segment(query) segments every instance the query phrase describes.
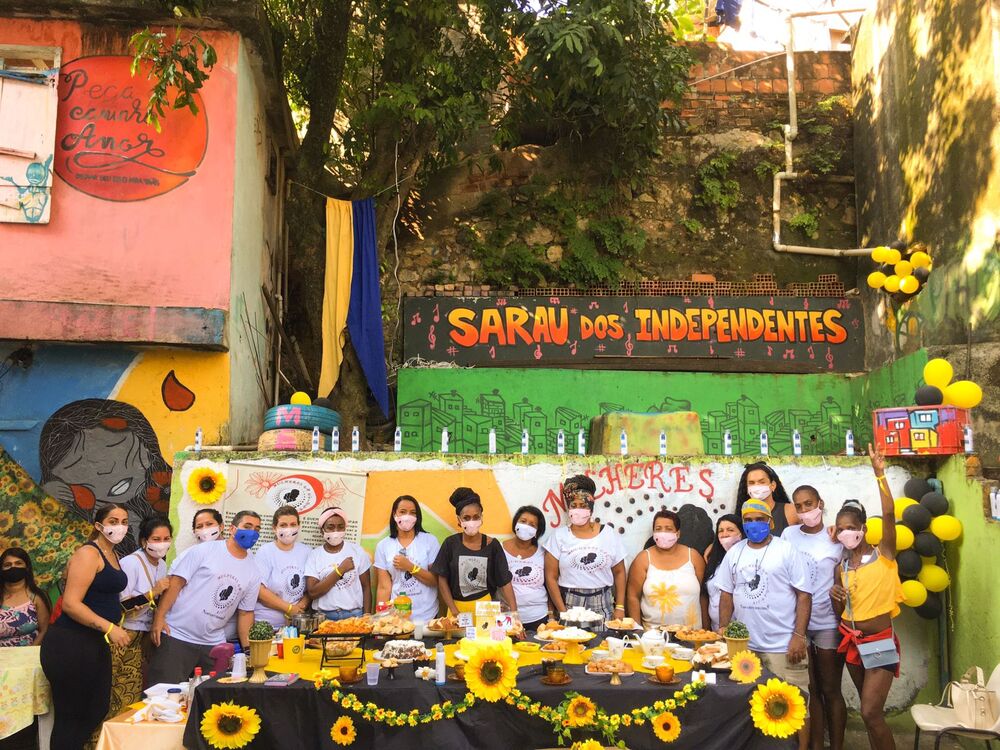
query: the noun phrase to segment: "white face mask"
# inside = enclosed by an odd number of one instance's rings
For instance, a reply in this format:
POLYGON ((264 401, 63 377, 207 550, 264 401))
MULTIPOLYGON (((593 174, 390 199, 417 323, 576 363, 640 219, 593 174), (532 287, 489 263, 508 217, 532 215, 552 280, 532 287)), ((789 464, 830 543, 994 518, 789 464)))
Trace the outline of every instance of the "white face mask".
POLYGON ((515 533, 517 537, 523 541, 529 541, 535 538, 537 534, 537 529, 525 523, 517 523, 515 529, 515 533))
POLYGON ((285 527, 278 529, 275 533, 276 537, 283 543, 289 544, 295 541, 300 531, 299 527, 285 527))
POLYGON ((416 523, 416 517, 411 515, 402 515, 393 517, 398 528, 403 531, 409 531, 413 529, 416 523))
POLYGON ((720 537, 719 540, 720 545, 727 551, 739 541, 740 541, 740 535, 732 535, 727 537, 720 537))
POLYGON ((171 542, 149 542, 146 546, 147 553, 153 558, 160 559, 164 558, 171 545, 171 542))
POLYGON ((483 523, 482 519, 476 519, 474 520, 469 520, 461 522, 462 528, 466 535, 473 536, 478 533, 483 523))
POLYGON ((653 536, 654 542, 658 548, 665 549, 669 549, 676 545, 679 537, 677 533, 673 532, 654 532, 653 536))
POLYGON ((215 540, 219 538, 221 534, 221 528, 212 526, 214 527, 204 527, 195 531, 195 536, 198 538, 199 542, 206 542, 215 540))
POLYGON ((334 547, 341 545, 343 543, 346 533, 345 531, 333 531, 324 533, 324 538, 327 543, 334 547))
POLYGON ((571 508, 568 512, 569 518, 572 525, 579 526, 585 525, 590 522, 592 511, 587 508, 571 508))
POLYGON ((122 541, 128 532, 128 526, 125 524, 121 524, 114 526, 105 526, 102 524, 100 530, 109 541, 114 545, 116 545, 122 541))
POLYGON ((766 500, 771 496, 772 492, 769 484, 757 484, 748 486, 748 495, 752 498, 758 500, 766 500))
POLYGON ((823 518, 823 509, 819 507, 799 514, 799 518, 803 525, 811 528, 821 523, 823 518))

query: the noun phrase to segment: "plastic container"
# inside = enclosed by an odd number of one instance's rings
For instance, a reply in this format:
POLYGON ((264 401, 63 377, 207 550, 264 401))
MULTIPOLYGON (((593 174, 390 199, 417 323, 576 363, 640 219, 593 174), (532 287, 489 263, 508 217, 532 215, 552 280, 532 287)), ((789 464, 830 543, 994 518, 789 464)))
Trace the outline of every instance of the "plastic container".
POLYGON ((438 642, 436 646, 435 663, 435 681, 437 685, 444 685, 446 681, 446 663, 444 647, 442 643, 438 642))
POLYGON ((243 653, 240 646, 236 644, 232 661, 231 676, 235 679, 245 679, 247 676, 247 667, 246 654, 243 653))

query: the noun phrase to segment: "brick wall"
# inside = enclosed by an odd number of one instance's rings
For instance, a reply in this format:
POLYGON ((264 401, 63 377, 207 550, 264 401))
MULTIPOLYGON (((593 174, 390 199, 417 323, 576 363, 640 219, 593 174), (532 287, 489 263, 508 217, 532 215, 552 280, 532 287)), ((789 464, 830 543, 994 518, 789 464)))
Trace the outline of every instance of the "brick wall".
MULTIPOLYGON (((772 121, 788 122, 788 86, 784 52, 767 60, 771 53, 735 52, 703 45, 692 45, 690 51, 697 61, 691 70, 692 89, 683 99, 680 113, 683 124, 693 130, 716 130, 736 127, 766 131, 772 121), (747 66, 723 75, 719 74, 742 65, 747 66)), ((833 95, 851 95, 850 53, 846 51, 798 52, 795 57, 796 85, 800 110, 833 95)))

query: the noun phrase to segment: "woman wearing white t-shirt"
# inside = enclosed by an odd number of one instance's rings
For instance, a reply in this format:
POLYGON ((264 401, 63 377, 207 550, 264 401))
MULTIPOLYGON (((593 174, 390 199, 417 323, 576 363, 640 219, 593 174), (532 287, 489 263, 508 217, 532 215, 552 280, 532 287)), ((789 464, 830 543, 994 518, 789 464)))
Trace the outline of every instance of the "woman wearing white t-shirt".
POLYGON ((381 540, 376 547, 374 564, 377 580, 377 602, 388 601, 402 594, 411 599, 412 621, 426 623, 437 617, 439 608, 437 576, 429 568, 436 558, 441 545, 434 536, 423 529, 421 508, 416 499, 408 495, 402 495, 393 502, 389 518, 389 537, 381 540))
POLYGON ((592 516, 596 486, 591 478, 580 475, 565 480, 562 492, 570 523, 568 527, 558 529, 545 545, 546 585, 557 611, 562 612, 571 607, 583 607, 602 615, 606 620, 625 616, 626 573, 624 563, 624 550, 613 529, 592 521, 592 516))
POLYGON ((272 529, 276 540, 260 547, 254 557, 262 582, 255 611, 255 619, 266 621, 277 629, 283 628, 292 617, 305 611, 310 601, 306 591, 305 566, 312 548, 297 541, 300 531, 300 521, 297 509, 287 505, 277 509, 272 518, 272 529))
POLYGON ((356 543, 345 541, 347 518, 341 507, 327 508, 320 514, 318 522, 325 541, 324 545, 313 550, 308 557, 305 570, 308 594, 314 603, 314 608, 323 613, 329 620, 339 620, 359 616, 372 610, 370 575, 371 562, 367 552, 356 543))
POLYGON ((706 563, 703 580, 705 593, 703 618, 706 627, 714 631, 719 631, 719 610, 721 594, 716 574, 729 549, 743 538, 740 520, 735 514, 725 514, 717 519, 716 526, 715 541, 704 552, 706 563))
POLYGON ((679 543, 681 520, 676 511, 660 510, 653 517, 653 545, 635 557, 629 570, 627 593, 628 614, 645 628, 673 625, 683 625, 698 628, 702 628, 701 583, 706 565, 700 554, 679 543))
POLYGON ((803 484, 792 493, 792 499, 801 524, 787 527, 781 536, 800 552, 808 568, 813 587, 810 620, 806 631, 810 673, 809 708, 812 748, 824 747, 824 728, 830 726, 830 750, 843 750, 846 721, 846 705, 841 688, 843 661, 836 652, 842 639, 830 596, 836 570, 843 557, 844 549, 840 543, 831 540, 823 523, 824 502, 814 487, 803 484))
POLYGON ((538 544, 545 530, 544 514, 536 506, 520 507, 514 515, 512 526, 515 536, 505 541, 502 545, 512 577, 512 585, 518 608, 518 615, 525 630, 534 631, 551 616, 552 610, 545 584, 544 550, 538 544))

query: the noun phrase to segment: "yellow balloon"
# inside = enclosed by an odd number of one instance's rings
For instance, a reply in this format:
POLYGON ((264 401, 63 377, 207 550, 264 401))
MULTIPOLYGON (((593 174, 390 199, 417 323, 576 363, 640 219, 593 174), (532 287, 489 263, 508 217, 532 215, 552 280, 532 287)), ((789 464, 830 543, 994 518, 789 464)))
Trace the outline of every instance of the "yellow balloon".
POLYGON ((980 386, 972 381, 963 380, 952 383, 944 389, 944 403, 947 405, 953 405, 965 409, 970 409, 975 407, 981 402, 983 394, 980 386))
POLYGON ((917 251, 912 254, 909 259, 913 266, 917 268, 930 266, 931 262, 931 258, 929 254, 921 251, 917 251))
POLYGON ((918 580, 908 580, 902 582, 903 602, 910 607, 918 607, 925 603, 927 599, 927 588, 918 580))
POLYGON ((900 291, 901 291, 907 294, 912 294, 918 291, 920 287, 919 281, 915 276, 909 275, 901 280, 900 285, 900 291))
POLYGON ((906 260, 902 260, 894 265, 894 271, 899 277, 903 278, 911 275, 913 271, 913 266, 911 262, 906 260))
POLYGON ((923 376, 925 384, 937 387, 944 391, 953 376, 953 369, 949 362, 942 358, 936 358, 928 361, 923 370, 923 376))
POLYGON ((924 565, 918 575, 917 580, 924 585, 927 590, 933 592, 941 592, 949 586, 951 581, 949 574, 941 567, 935 564, 924 565))
POLYGON ((883 255, 883 262, 894 265, 900 261, 902 256, 899 250, 889 248, 883 255))
POLYGON ((896 525, 896 550, 897 552, 912 548, 915 538, 913 532, 908 527, 901 525, 896 525))
POLYGON ((867 528, 865 539, 868 543, 874 546, 878 545, 881 541, 883 533, 883 522, 881 517, 873 517, 868 519, 866 524, 867 528))
POLYGON ((311 398, 306 392, 299 391, 292 394, 290 401, 291 404, 300 405, 311 405, 311 398))
POLYGON ((874 289, 878 289, 882 287, 886 279, 886 275, 878 270, 869 274, 867 278, 868 286, 874 289))
POLYGON ((900 285, 900 278, 894 274, 893 275, 887 276, 884 282, 883 287, 886 292, 893 293, 899 291, 900 285))
POLYGON ((937 557, 933 556, 927 557, 921 555, 921 558, 923 565, 936 565, 937 561, 937 557))
POLYGON ((930 527, 930 531, 941 541, 951 541, 957 539, 962 533, 962 524, 958 519, 950 515, 942 515, 932 519, 930 527))
POLYGON ((905 497, 899 497, 894 502, 894 513, 896 521, 901 521, 903 512, 909 506, 917 504, 918 501, 905 497))
POLYGON ((872 260, 877 263, 883 263, 885 258, 885 254, 888 252, 889 248, 885 246, 881 246, 874 248, 871 254, 872 260))

